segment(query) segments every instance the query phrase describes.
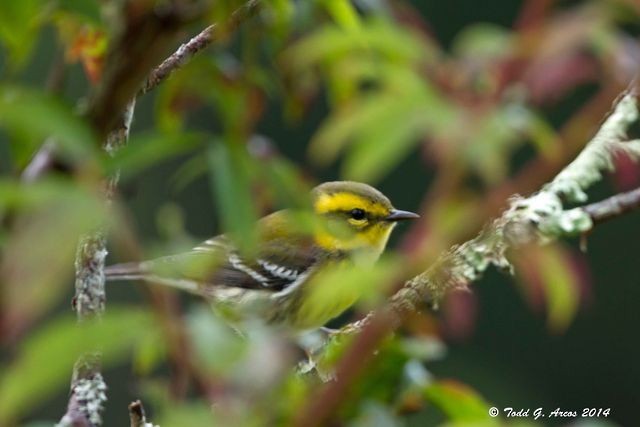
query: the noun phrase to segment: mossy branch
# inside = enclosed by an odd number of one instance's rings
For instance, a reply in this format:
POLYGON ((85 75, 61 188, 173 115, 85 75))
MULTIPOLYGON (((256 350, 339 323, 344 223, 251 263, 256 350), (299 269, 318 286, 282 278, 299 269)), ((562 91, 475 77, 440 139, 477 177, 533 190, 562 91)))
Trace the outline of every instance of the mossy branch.
POLYGON ((441 256, 429 269, 405 282, 383 307, 369 314, 360 320, 346 326, 332 336, 333 341, 345 335, 356 334, 348 349, 336 367, 334 379, 319 390, 297 414, 293 425, 310 427, 323 425, 340 405, 351 384, 359 374, 381 340, 400 325, 406 315, 423 307, 426 302, 436 306, 444 295, 453 290, 464 289, 477 280, 492 266, 511 272, 513 268, 506 256, 508 249, 531 244, 544 244, 560 238, 588 233, 598 222, 640 207, 640 189, 612 197, 603 201, 567 210, 563 203, 586 202, 586 190, 601 179, 603 173, 612 170, 617 153, 624 152, 637 159, 640 155, 640 142, 628 139, 626 135, 631 125, 637 122, 640 114, 637 83, 634 83, 619 99, 597 133, 572 163, 568 165, 551 181, 530 197, 512 196, 508 207, 501 216, 485 226, 478 236, 462 244, 454 246, 441 256))
MULTIPOLYGON (((533 243, 543 244, 563 237, 579 235, 590 231, 598 220, 616 210, 622 213, 637 205, 636 194, 614 196, 616 200, 570 209, 564 209, 564 202, 585 202, 587 198, 586 190, 601 179, 603 173, 614 170, 614 157, 621 151, 636 159, 640 158, 640 140, 629 140, 626 136, 628 128, 637 121, 640 115, 637 92, 630 88, 619 99, 597 133, 573 162, 566 166, 555 178, 536 193, 526 198, 518 195, 513 196, 508 207, 500 217, 489 224, 473 239, 453 247, 439 258, 436 263, 427 270, 406 282, 390 299, 389 308, 397 314, 395 322, 399 323, 404 314, 417 309, 426 302, 436 304, 450 290, 465 288, 471 283, 478 280, 489 267, 494 266, 502 270, 512 271, 512 265, 506 257, 507 249, 533 243)), ((370 321, 373 313, 358 321, 345 327, 342 332, 352 333, 361 329, 370 321)))

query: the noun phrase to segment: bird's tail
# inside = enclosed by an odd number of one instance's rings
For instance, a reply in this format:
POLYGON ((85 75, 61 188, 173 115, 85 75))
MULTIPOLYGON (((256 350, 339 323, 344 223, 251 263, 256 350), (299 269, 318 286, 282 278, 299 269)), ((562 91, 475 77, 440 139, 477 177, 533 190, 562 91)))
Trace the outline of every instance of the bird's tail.
POLYGON ((149 273, 148 269, 142 263, 132 262, 130 263, 125 263, 117 264, 105 267, 104 271, 106 280, 108 281, 129 280, 144 280, 149 273))
POLYGON ((133 262, 117 264, 105 267, 104 271, 106 281, 119 281, 138 280, 156 284, 160 284, 166 286, 201 295, 203 294, 203 288, 198 281, 183 278, 159 275, 153 270, 152 265, 148 262, 133 262))

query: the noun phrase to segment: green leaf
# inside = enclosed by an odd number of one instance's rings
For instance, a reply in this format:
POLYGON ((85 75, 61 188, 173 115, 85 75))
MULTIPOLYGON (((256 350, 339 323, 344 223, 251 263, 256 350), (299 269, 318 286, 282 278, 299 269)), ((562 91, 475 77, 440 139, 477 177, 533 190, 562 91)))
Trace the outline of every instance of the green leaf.
POLYGON ((357 12, 349 0, 322 0, 325 7, 334 20, 344 29, 348 31, 356 31, 361 29, 361 23, 357 12))
POLYGON ((107 219, 106 206, 97 194, 93 194, 81 188, 73 181, 57 181, 45 180, 25 186, 22 182, 0 181, 0 209, 11 209, 16 226, 11 229, 2 245, 3 257, 0 268, 0 280, 6 305, 5 320, 12 324, 14 333, 18 333, 46 311, 68 292, 68 287, 72 280, 73 265, 77 242, 80 236, 93 230, 107 219))
POLYGON ((152 317, 146 312, 136 309, 112 306, 105 317, 99 322, 86 322, 79 325, 73 316, 65 315, 52 321, 28 338, 21 347, 14 362, 4 367, 0 380, 0 423, 7 425, 43 400, 68 387, 73 365, 79 356, 89 351, 101 350, 102 356, 102 364, 106 367, 112 366, 125 358, 134 344, 144 336, 154 330, 152 317))
POLYGON ((228 376, 233 367, 243 358, 246 352, 248 342, 220 318, 214 314, 210 307, 200 305, 188 313, 187 320, 188 329, 194 348, 194 352, 197 362, 210 373, 216 375, 224 374, 228 376))
POLYGON ((223 228, 236 242, 241 251, 250 253, 256 247, 255 243, 257 239, 255 225, 257 218, 256 208, 254 204, 250 186, 250 174, 251 164, 246 152, 244 145, 233 143, 224 143, 220 142, 212 145, 208 152, 209 167, 212 187, 218 208, 221 214, 223 228))
POLYGON ((281 157, 275 157, 267 162, 264 166, 264 173, 267 181, 274 194, 274 200, 281 206, 288 208, 293 207, 304 210, 308 209, 311 204, 309 198, 309 188, 303 180, 298 169, 292 163, 281 157))
POLYGON ((529 110, 520 104, 506 104, 487 112, 484 116, 478 115, 469 119, 470 126, 473 131, 471 143, 462 151, 463 157, 469 167, 478 172, 488 183, 495 183, 503 179, 508 172, 509 156, 515 149, 526 141, 525 136, 528 132, 534 117, 529 110))
POLYGON ((106 168, 107 174, 112 174, 119 171, 123 180, 127 180, 149 167, 160 162, 192 151, 201 145, 203 140, 202 136, 194 134, 176 133, 148 133, 146 134, 137 134, 131 137, 127 145, 116 151, 115 156, 106 159, 106 168))
POLYGON ((307 286, 308 292, 300 307, 301 315, 308 323, 308 327, 316 327, 320 324, 324 324, 333 317, 337 316, 357 301, 366 306, 378 306, 386 294, 387 288, 393 282, 393 278, 399 274, 400 262, 389 257, 382 258, 372 267, 364 254, 362 261, 355 255, 353 260, 356 264, 347 268, 340 266, 320 271, 311 278, 311 285, 307 286), (333 316, 327 318, 328 310, 332 310, 333 316))
POLYGON ((344 175, 350 179, 371 182, 380 178, 405 157, 412 148, 428 135, 441 133, 456 118, 456 111, 431 85, 413 72, 400 66, 379 67, 383 88, 375 92, 360 97, 344 108, 338 109, 322 126, 311 142, 310 149, 310 156, 318 162, 325 163, 334 159, 340 151, 348 147, 348 152, 344 166, 344 175))
POLYGON ((65 155, 78 162, 86 162, 97 157, 100 153, 95 138, 88 125, 75 114, 72 109, 54 97, 33 89, 9 86, 0 86, 0 125, 12 131, 28 136, 34 144, 38 144, 48 138, 53 138, 60 149, 60 154, 65 155))
POLYGON ((445 413, 449 420, 456 423, 452 425, 470 425, 469 423, 480 423, 482 424, 470 424, 475 426, 496 426, 500 425, 496 418, 492 418, 489 414, 489 406, 480 395, 464 384, 451 380, 441 380, 426 387, 424 390, 425 397, 445 413))
POLYGON ((94 24, 99 24, 101 20, 100 3, 95 0, 58 0, 58 9, 62 10, 66 12, 70 12, 83 17, 88 22, 94 24))
POLYGON ((332 61, 348 58, 358 54, 374 55, 381 60, 409 63, 418 63, 433 58, 437 52, 435 47, 408 30, 393 26, 386 22, 379 20, 369 20, 364 22, 361 29, 356 32, 351 32, 335 26, 326 26, 321 28, 292 46, 284 55, 284 64, 292 67, 294 72, 299 73, 314 65, 327 64, 332 61))
POLYGON ((154 417, 153 423, 162 426, 213 426, 220 425, 214 416, 210 403, 199 401, 201 402, 192 402, 184 403, 170 402, 158 417, 154 417))
POLYGON ((453 43, 452 49, 456 54, 461 56, 483 58, 487 59, 501 56, 508 55, 514 46, 513 37, 510 31, 506 29, 492 24, 481 23, 468 26, 457 36, 453 43))
POLYGON ((144 335, 141 339, 136 342, 134 346, 133 363, 134 371, 138 374, 144 375, 148 374, 162 362, 166 359, 167 351, 166 338, 156 333, 150 333, 144 335))
POLYGON ((9 53, 9 58, 12 65, 18 67, 24 64, 32 51, 45 15, 50 9, 49 5, 51 2, 44 0, 22 0, 18 1, 3 1, 0 10, 0 42, 4 44, 9 53))
POLYGON ((541 289, 545 298, 547 309, 547 318, 549 327, 554 331, 559 332, 565 330, 575 316, 579 305, 580 278, 576 269, 573 264, 570 251, 558 244, 541 247, 528 247, 517 254, 514 258, 518 278, 528 286, 524 289, 535 295, 536 289, 541 289))
POLYGON ((368 401, 364 403, 361 411, 353 422, 348 425, 351 427, 399 427, 405 425, 392 411, 392 409, 374 401, 368 401))

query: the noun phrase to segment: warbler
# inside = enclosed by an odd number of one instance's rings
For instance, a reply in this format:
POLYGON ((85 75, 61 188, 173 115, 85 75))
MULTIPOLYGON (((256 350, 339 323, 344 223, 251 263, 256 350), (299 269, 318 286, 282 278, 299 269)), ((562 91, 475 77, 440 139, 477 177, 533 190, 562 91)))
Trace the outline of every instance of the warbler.
POLYGON ((332 292, 330 301, 323 300, 322 305, 313 300, 314 277, 330 268, 347 268, 355 262, 369 264, 375 262, 383 252, 393 229, 398 221, 419 218, 416 213, 395 209, 389 199, 378 190, 366 184, 349 181, 336 181, 320 184, 311 191, 311 214, 317 221, 310 232, 304 232, 294 223, 295 219, 292 210, 281 210, 264 217, 256 224, 257 246, 250 256, 240 252, 227 235, 220 235, 205 241, 188 252, 138 263, 118 264, 105 268, 106 280, 140 280, 177 287, 206 297, 217 304, 259 317, 271 324, 278 324, 296 330, 306 330, 321 327, 354 304, 363 292, 347 287, 332 292))

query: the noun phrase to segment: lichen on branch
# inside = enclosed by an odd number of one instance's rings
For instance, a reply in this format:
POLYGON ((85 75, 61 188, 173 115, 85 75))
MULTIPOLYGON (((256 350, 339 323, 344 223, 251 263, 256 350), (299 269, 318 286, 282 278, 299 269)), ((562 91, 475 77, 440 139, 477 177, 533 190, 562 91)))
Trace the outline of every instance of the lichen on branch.
MULTIPOLYGON (((586 191, 590 186, 602 179, 603 173, 614 170, 614 157, 620 152, 624 152, 634 159, 640 158, 640 141, 627 139, 627 131, 639 118, 638 92, 632 88, 623 94, 599 130, 574 161, 568 165, 551 181, 530 197, 512 196, 508 207, 501 216, 485 226, 478 236, 462 244, 454 246, 442 255, 429 269, 409 280, 392 296, 385 309, 394 314, 391 320, 397 327, 404 315, 417 309, 425 303, 436 305, 441 298, 451 290, 467 288, 469 284, 480 279, 486 270, 492 266, 512 273, 513 268, 506 256, 508 249, 529 244, 544 244, 560 238, 584 234, 594 227, 594 213, 604 217, 603 209, 623 211, 639 204, 639 197, 632 197, 638 192, 613 200, 597 209, 590 206, 566 209, 564 203, 584 203, 588 199, 586 191)), ((341 332, 349 334, 360 331, 375 315, 371 313, 362 319, 344 327, 341 332)))

